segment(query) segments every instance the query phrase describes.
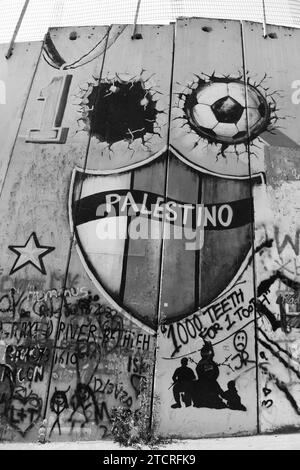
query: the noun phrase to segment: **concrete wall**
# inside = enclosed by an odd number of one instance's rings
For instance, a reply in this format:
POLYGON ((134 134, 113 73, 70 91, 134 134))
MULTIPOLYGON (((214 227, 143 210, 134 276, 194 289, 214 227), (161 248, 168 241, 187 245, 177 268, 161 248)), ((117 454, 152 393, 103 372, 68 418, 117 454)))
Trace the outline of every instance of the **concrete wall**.
POLYGON ((263 38, 260 24, 200 19, 180 19, 175 26, 141 26, 142 39, 131 40, 132 26, 52 28, 42 44, 19 44, 8 63, 3 58, 3 81, 8 91, 5 103, 0 103, 3 125, 0 132, 1 243, 0 260, 0 418, 2 440, 36 440, 44 419, 49 440, 95 439, 110 438, 112 408, 120 406, 148 415, 155 433, 166 436, 193 437, 250 434, 299 426, 299 340, 298 259, 299 255, 298 198, 300 173, 298 125, 300 101, 297 58, 298 30, 270 26, 270 37, 263 38))

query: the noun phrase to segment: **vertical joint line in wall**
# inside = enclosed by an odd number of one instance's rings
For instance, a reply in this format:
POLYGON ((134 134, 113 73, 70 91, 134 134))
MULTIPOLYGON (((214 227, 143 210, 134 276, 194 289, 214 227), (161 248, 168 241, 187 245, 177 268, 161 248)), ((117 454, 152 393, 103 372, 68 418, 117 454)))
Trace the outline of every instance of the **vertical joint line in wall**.
MULTIPOLYGON (((98 83, 98 92, 95 99, 95 103, 92 110, 91 117, 91 122, 93 122, 94 121, 97 110, 97 106, 99 102, 100 98, 100 91, 99 86, 101 82, 102 78, 105 61, 106 57, 107 47, 109 37, 112 26, 107 27, 105 46, 103 54, 103 58, 101 66, 99 78, 98 83)), ((88 142, 86 152, 84 166, 84 170, 83 174, 85 174, 91 142, 92 134, 90 129, 88 142)), ((82 181, 80 189, 79 198, 80 199, 81 198, 83 183, 82 181)))
MULTIPOLYGON (((156 346, 154 350, 154 364, 153 371, 152 390, 150 404, 150 427, 152 430, 153 424, 153 405, 154 401, 155 381, 157 350, 159 338, 159 331, 161 307, 162 284, 163 280, 164 241, 165 221, 163 218, 161 234, 162 232, 162 239, 160 253, 160 267, 159 271, 158 304, 156 316, 157 320, 157 327, 156 346)), ((172 58, 170 80, 169 112, 168 117, 167 149, 166 168, 165 184, 164 188, 164 192, 165 198, 167 195, 169 176, 169 160, 170 162, 169 154, 170 136, 171 132, 170 129, 171 125, 172 107, 173 82, 174 70, 175 49, 176 27, 176 23, 173 26, 173 41, 172 58)))
MULTIPOLYGON (((51 382, 55 359, 56 353, 56 346, 58 341, 59 329, 61 321, 63 307, 65 295, 67 279, 69 271, 70 264, 73 246, 75 241, 75 230, 71 238, 66 268, 63 287, 62 294, 62 300, 61 300, 59 312, 54 340, 53 354, 52 356, 49 374, 49 378, 47 388, 44 410, 43 419, 45 419, 47 414, 48 404, 51 385, 51 382)), ((101 66, 99 79, 98 83, 100 84, 102 77, 105 60, 108 41, 111 29, 111 25, 107 29, 106 35, 105 48, 103 53, 103 57, 101 66)), ((86 170, 91 141, 91 132, 90 130, 88 141, 83 169, 83 175, 85 174, 86 170)), ((94 108, 92 112, 94 114, 96 111, 97 104, 100 91, 98 91, 98 94, 95 100, 95 104, 94 108)), ((80 185, 79 196, 78 200, 80 201, 83 187, 83 178, 80 185)), ((74 221, 77 219, 77 213, 75 213, 74 221)), ((79 211, 79 204, 78 209, 79 211)))
POLYGON ((253 195, 252 170, 251 169, 251 138, 249 125, 248 94, 248 86, 247 71, 246 48, 244 32, 244 22, 240 21, 241 33, 242 52, 243 64, 243 75, 245 91, 246 120, 247 132, 247 145, 248 161, 249 183, 250 198, 252 199, 251 209, 251 247, 253 263, 253 284, 255 305, 254 312, 255 349, 256 363, 256 385, 257 407, 257 433, 260 434, 260 418, 259 395, 259 385, 258 362, 258 346, 257 315, 256 302, 257 298, 256 271, 255 248, 255 215, 253 195))
POLYGON ((68 256, 63 285, 62 291, 62 295, 59 310, 59 314, 58 316, 56 329, 54 337, 53 351, 51 361, 47 386, 45 401, 44 411, 43 415, 43 419, 46 419, 48 406, 49 397, 51 385, 52 377, 53 370, 56 356, 56 347, 58 340, 59 330, 64 302, 65 296, 66 286, 68 274, 71 257, 73 244, 73 239, 71 239, 70 246, 68 252, 68 256))
MULTIPOLYGON (((199 249, 195 251, 195 276, 194 289, 195 291, 194 296, 195 300, 194 305, 196 311, 200 308, 200 287, 199 289, 201 278, 201 264, 200 266, 201 259, 200 255, 201 253, 201 249, 200 251, 199 249)), ((198 180, 198 191, 197 204, 201 206, 203 199, 203 190, 202 177, 203 176, 199 175, 198 180)))
MULTIPOLYGON (((128 264, 129 248, 130 241, 129 234, 130 222, 131 224, 132 217, 128 216, 127 219, 125 239, 124 253, 123 257, 122 270, 121 278, 120 293, 119 295, 122 302, 124 303, 125 292, 126 284, 126 277, 128 264)), ((135 175, 134 171, 132 171, 130 177, 130 192, 133 193, 134 187, 134 179, 135 175)))

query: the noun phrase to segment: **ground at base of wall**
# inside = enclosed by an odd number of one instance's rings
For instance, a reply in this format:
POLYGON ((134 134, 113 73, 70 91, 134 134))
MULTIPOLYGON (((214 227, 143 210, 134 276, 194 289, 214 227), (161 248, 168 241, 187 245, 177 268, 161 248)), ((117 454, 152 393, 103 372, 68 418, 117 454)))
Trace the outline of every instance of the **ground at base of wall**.
MULTIPOLYGON (((300 433, 295 434, 273 435, 265 435, 244 437, 188 440, 175 440, 170 444, 161 446, 160 450, 188 451, 189 450, 300 450, 300 433)), ((113 442, 108 441, 96 442, 81 442, 61 443, 39 444, 23 443, 25 444, 10 444, 6 443, 0 444, 0 451, 5 450, 95 450, 106 451, 133 449, 129 447, 124 448, 113 442)))

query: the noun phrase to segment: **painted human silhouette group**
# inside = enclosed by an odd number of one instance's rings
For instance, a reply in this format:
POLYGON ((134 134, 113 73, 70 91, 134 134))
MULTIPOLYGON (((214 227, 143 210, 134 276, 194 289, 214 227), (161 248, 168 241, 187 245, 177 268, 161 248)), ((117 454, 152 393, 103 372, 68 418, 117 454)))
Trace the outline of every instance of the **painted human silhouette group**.
POLYGON ((217 380, 219 376, 219 367, 214 360, 214 351, 211 343, 206 342, 201 350, 201 359, 196 366, 196 376, 193 370, 188 365, 188 358, 181 359, 181 367, 177 368, 173 375, 173 392, 175 403, 170 406, 174 409, 182 407, 182 401, 187 408, 192 405, 197 408, 205 408, 222 409, 227 408, 235 410, 246 411, 246 407, 242 404, 235 385, 234 380, 227 383, 228 390, 223 391, 217 380))

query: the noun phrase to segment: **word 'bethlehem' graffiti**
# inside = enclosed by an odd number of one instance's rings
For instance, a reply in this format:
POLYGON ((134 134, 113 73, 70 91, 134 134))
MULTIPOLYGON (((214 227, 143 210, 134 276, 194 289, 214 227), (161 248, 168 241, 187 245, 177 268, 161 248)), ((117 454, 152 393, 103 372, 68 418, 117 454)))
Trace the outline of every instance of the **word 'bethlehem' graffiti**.
POLYGON ((77 202, 74 212, 76 224, 78 226, 91 221, 99 220, 96 230, 98 238, 102 240, 130 238, 134 240, 141 239, 183 239, 196 241, 198 243, 187 244, 187 249, 201 249, 204 243, 203 230, 222 230, 231 229, 243 226, 251 222, 252 206, 252 199, 248 198, 236 201, 216 204, 190 204, 172 200, 153 193, 136 190, 132 191, 122 189, 114 192, 98 193, 84 198, 77 202), (124 230, 124 224, 122 218, 128 219, 127 229, 124 230), (165 222, 158 225, 152 222, 165 222))

